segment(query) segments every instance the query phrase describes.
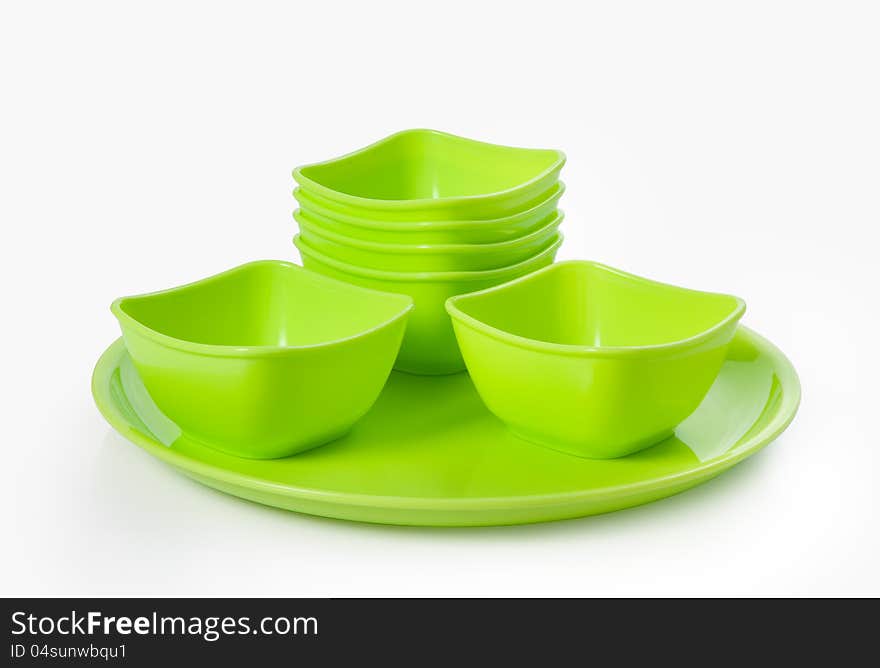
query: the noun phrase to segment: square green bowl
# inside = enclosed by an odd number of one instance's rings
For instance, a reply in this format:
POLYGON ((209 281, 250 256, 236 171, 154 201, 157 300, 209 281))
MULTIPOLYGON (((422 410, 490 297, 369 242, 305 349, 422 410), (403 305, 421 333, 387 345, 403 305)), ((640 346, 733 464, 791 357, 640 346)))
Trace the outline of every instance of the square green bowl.
POLYGON ((408 296, 378 292, 337 281, 284 261, 256 261, 190 284, 160 292, 117 299, 110 308, 120 324, 125 344, 144 384, 157 406, 191 438, 237 456, 259 459, 284 457, 325 443, 346 433, 371 407, 386 382, 399 349, 413 302, 408 296))
POLYGON ((367 241, 351 238, 325 228, 325 220, 311 215, 299 209, 294 214, 302 239, 315 249, 329 256, 356 266, 392 271, 412 272, 459 271, 479 271, 498 268, 522 262, 537 254, 552 243, 565 214, 560 211, 550 220, 539 228, 523 236, 495 243, 477 244, 397 244, 367 241))
POLYGON ((591 261, 572 261, 558 263, 502 285, 449 299, 446 303, 463 358, 485 406, 521 437, 575 455, 593 458, 611 458, 630 454, 665 439, 699 405, 717 376, 746 305, 741 299, 729 295, 691 290, 648 280, 591 261))
POLYGON ((414 221, 399 220, 393 212, 385 212, 377 218, 364 216, 358 209, 338 204, 297 187, 292 193, 302 211, 323 220, 324 228, 354 239, 374 242, 404 244, 437 244, 492 243, 501 242, 525 235, 545 224, 556 214, 559 201, 565 191, 564 182, 556 181, 550 189, 528 203, 518 212, 497 218, 473 219, 438 219, 414 221))
POLYGON ((336 159, 296 168, 292 174, 302 190, 380 218, 392 214, 406 220, 492 218, 514 214, 554 185, 565 162, 565 155, 559 150, 519 148, 490 144, 427 129, 415 129, 399 132, 369 146, 336 159))
POLYGON ((293 240, 307 268, 334 278, 377 290, 405 294, 412 298, 414 306, 394 369, 421 375, 445 375, 463 371, 465 367, 453 330, 451 320, 444 307, 447 299, 451 296, 484 289, 519 277, 552 263, 564 238, 558 231, 550 245, 525 261, 493 270, 449 272, 394 272, 358 267, 330 257, 313 248, 298 235, 293 240))

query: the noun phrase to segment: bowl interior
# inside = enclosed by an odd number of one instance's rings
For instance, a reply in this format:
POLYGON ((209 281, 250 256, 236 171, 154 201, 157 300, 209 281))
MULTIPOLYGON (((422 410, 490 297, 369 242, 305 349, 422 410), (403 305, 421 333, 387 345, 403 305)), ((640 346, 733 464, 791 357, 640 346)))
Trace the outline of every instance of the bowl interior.
POLYGON ((647 280, 596 263, 575 261, 557 264, 519 280, 479 293, 454 298, 454 305, 466 315, 497 330, 529 339, 556 344, 595 347, 633 347, 669 344, 699 335, 741 312, 745 305, 738 298, 728 295, 696 291, 647 280))
POLYGON ((561 162, 561 154, 556 150, 514 148, 480 142, 429 130, 414 130, 396 134, 365 149, 341 158, 301 168, 299 174, 331 190, 358 197, 385 200, 431 199, 489 194, 509 190, 542 176, 561 162))
POLYGON ((380 326, 405 312, 412 304, 408 297, 358 288, 317 274, 285 262, 266 261, 252 263, 195 283, 161 292, 121 299, 114 306, 114 311, 159 334, 199 344, 234 346, 303 346, 330 342, 350 337, 380 326))

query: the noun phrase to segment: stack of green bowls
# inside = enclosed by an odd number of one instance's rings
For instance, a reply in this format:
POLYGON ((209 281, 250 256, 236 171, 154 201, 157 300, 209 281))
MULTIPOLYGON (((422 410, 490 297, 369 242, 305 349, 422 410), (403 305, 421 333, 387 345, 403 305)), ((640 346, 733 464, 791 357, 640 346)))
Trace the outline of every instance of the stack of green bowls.
POLYGON ((558 229, 564 214, 556 208, 565 188, 558 178, 566 157, 558 150, 514 148, 484 143, 430 130, 408 130, 391 136, 361 150, 333 160, 297 168, 293 174, 299 186, 293 193, 300 207, 293 213, 301 232, 293 239, 307 268, 338 279, 379 290, 410 295, 415 303, 395 368, 412 373, 437 375, 460 372, 465 368, 444 303, 450 296, 477 291, 520 277, 552 263, 563 238, 558 229))

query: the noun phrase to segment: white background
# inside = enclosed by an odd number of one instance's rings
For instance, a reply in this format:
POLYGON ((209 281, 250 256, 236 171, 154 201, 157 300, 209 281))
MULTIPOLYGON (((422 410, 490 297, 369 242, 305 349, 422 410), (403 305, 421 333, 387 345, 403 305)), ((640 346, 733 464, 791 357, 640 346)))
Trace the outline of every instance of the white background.
POLYGON ((880 457, 877 440, 878 225, 880 221, 880 19, 875 5, 840 2, 630 3, 446 2, 437 3, 184 3, 4 2, 0 15, 0 212, 3 246, 1 594, 288 595, 880 595, 880 457), (767 450, 709 484, 662 502, 605 516, 527 527, 437 530, 370 526, 297 515, 238 501, 183 478, 110 431, 88 392, 92 366, 119 330, 107 307, 115 296, 177 285, 256 258, 295 258, 291 168, 337 155, 406 127, 432 127, 497 143, 562 148, 568 154, 564 258, 593 258, 664 281, 740 294, 749 302, 745 322, 785 350, 800 373, 805 396, 792 428, 767 450))

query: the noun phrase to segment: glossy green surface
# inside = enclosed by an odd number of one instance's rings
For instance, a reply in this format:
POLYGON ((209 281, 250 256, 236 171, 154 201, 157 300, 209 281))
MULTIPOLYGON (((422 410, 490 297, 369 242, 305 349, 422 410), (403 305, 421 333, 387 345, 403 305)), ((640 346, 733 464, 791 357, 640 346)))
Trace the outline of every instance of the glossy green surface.
POLYGON ((490 243, 502 241, 524 235, 546 224, 555 214, 559 201, 565 190, 564 184, 557 180, 550 189, 525 205, 523 209, 510 215, 485 219, 454 219, 412 220, 412 214, 394 211, 371 212, 337 203, 297 188, 292 193, 303 211, 322 218, 326 229, 353 238, 379 242, 405 244, 490 243))
POLYGON ((643 279, 593 262, 573 261, 560 263, 503 285, 450 299, 447 305, 468 371, 488 408, 522 437, 583 457, 606 458, 630 454, 668 437, 677 425, 696 408, 716 378, 746 304, 734 296, 690 290, 643 279))
POLYGON ((606 461, 577 458, 518 439, 485 409, 467 375, 428 377, 394 373, 371 411, 341 440, 286 459, 257 461, 232 457, 190 440, 151 404, 120 340, 107 349, 95 368, 92 389, 98 407, 114 429, 152 455, 208 486, 240 497, 279 508, 335 518, 392 524, 460 526, 527 523, 578 517, 635 506, 680 492, 711 478, 760 450, 786 428, 796 412, 801 392, 795 372, 778 348, 742 327, 728 349, 726 361, 712 389, 696 411, 679 426, 674 437, 631 456, 606 461))
POLYGON ((373 404, 388 377, 401 342, 412 302, 408 297, 366 290, 324 277, 287 262, 263 261, 250 263, 191 284, 169 290, 116 300, 112 307, 137 370, 157 406, 192 438, 243 457, 264 458, 281 457, 328 442, 346 432, 373 404))
POLYGON ((502 242, 486 244, 438 244, 406 245, 375 242, 353 239, 324 228, 322 219, 312 216, 304 211, 298 211, 293 214, 299 226, 301 238, 316 250, 330 257, 357 266, 390 271, 417 272, 452 271, 479 271, 498 268, 525 261, 553 243, 556 233, 565 215, 561 211, 546 224, 527 235, 502 242))
POLYGON ((406 273, 382 271, 353 266, 328 257, 314 249, 298 237, 293 240, 307 268, 325 275, 376 290, 405 294, 413 299, 415 307, 409 318, 405 335, 395 367, 400 370, 418 374, 449 374, 461 371, 465 368, 444 303, 451 296, 490 287, 534 271, 551 263, 562 241, 562 234, 557 232, 556 241, 541 253, 520 264, 479 272, 462 272, 406 273))
POLYGON ((406 211, 418 220, 497 217, 514 213, 554 185, 565 161, 564 153, 555 150, 517 148, 485 143, 432 130, 416 129, 396 133, 367 147, 336 159, 296 168, 292 175, 303 190, 343 204, 371 211, 406 211))

